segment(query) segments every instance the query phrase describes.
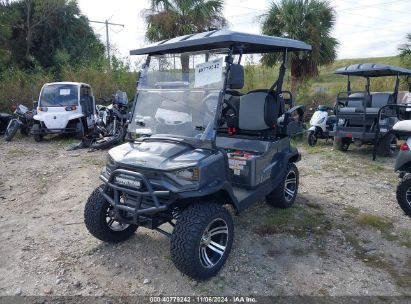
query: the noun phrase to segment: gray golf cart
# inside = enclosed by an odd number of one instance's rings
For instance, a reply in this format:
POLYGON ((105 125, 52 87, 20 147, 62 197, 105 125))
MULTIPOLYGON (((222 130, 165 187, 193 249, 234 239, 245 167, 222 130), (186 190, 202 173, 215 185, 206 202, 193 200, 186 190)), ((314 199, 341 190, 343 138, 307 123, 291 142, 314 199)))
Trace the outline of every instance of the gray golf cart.
MULTIPOLYGON (((286 110, 282 89, 288 51, 308 51, 312 48, 303 42, 281 38, 219 30, 173 38, 142 49, 131 51, 131 55, 148 55, 140 75, 132 117, 129 127, 129 142, 108 151, 107 163, 100 176, 104 184, 93 191, 86 204, 84 213, 86 227, 93 236, 105 242, 119 242, 128 239, 141 226, 156 230, 171 238, 171 258, 178 269, 187 275, 198 280, 209 278, 217 273, 229 255, 234 237, 233 219, 224 205, 231 205, 237 214, 256 202, 264 200, 276 207, 287 208, 293 205, 298 191, 299 175, 295 162, 301 159, 298 150, 290 145, 290 135, 301 132, 302 106, 294 106, 286 110), (270 88, 243 93, 239 91, 244 86, 244 70, 240 63, 244 54, 278 52, 284 54, 278 78, 270 88), (174 229, 170 234, 165 224, 174 229)), ((291 97, 287 94, 289 105, 291 97)))
POLYGON ((334 142, 337 149, 346 152, 353 141, 358 145, 367 144, 375 145, 378 141, 378 154, 382 156, 393 156, 397 151, 397 141, 395 135, 388 132, 398 120, 396 112, 386 105, 397 104, 397 99, 400 77, 402 75, 411 75, 411 70, 404 69, 400 67, 370 63, 352 65, 342 68, 336 70, 334 74, 347 75, 347 91, 338 94, 335 106, 336 122, 334 130, 330 132, 330 136, 334 136, 334 142), (395 84, 393 92, 370 92, 370 78, 384 77, 389 76, 395 77, 395 84), (364 77, 366 81, 365 91, 355 91, 351 90, 350 76, 364 77), (389 136, 384 136, 388 133, 389 136))

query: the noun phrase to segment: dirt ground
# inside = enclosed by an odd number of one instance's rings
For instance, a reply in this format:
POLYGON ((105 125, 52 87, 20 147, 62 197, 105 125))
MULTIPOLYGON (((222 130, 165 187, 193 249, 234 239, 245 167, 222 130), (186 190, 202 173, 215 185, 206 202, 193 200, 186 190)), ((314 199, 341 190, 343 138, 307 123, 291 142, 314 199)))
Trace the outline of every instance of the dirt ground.
POLYGON ((27 138, 18 138, 9 143, 0 142, 0 287, 0 295, 177 295, 385 295, 411 295, 411 219, 405 216, 396 203, 395 188, 398 180, 392 168, 394 159, 380 159, 376 162, 371 162, 370 149, 353 147, 347 154, 332 150, 332 144, 323 143, 314 148, 300 147, 303 157, 298 166, 300 170, 300 192, 295 206, 287 210, 276 210, 261 201, 235 218, 235 237, 232 252, 226 264, 217 277, 205 282, 195 282, 176 270, 170 258, 168 239, 160 233, 140 228, 130 240, 118 245, 103 244, 88 233, 83 222, 83 210, 87 197, 99 183, 99 173, 105 162, 106 151, 90 152, 86 150, 67 152, 68 140, 54 139, 39 144, 27 138))

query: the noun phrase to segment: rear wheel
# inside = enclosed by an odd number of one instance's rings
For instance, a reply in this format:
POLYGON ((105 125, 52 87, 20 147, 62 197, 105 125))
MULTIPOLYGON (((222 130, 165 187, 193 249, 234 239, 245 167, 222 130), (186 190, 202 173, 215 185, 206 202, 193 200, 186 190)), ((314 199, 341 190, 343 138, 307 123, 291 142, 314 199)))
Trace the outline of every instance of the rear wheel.
POLYGON ((37 142, 41 142, 43 139, 43 134, 41 134, 41 129, 39 124, 34 124, 32 128, 32 129, 34 136, 34 140, 37 142))
POLYGON ((9 123, 9 124, 5 132, 5 133, 4 137, 5 141, 11 141, 12 139, 15 135, 19 127, 19 123, 16 119, 12 119, 9 123))
POLYGON ((315 136, 315 132, 313 131, 309 131, 307 135, 307 139, 309 147, 310 146, 315 146, 317 142, 317 137, 315 136))
POLYGON ((351 143, 351 138, 341 137, 334 137, 334 146, 337 150, 345 152, 348 150, 351 143))
POLYGON ((100 191, 103 187, 99 187, 93 191, 87 201, 84 212, 84 218, 85 224, 89 232, 95 237, 105 242, 114 243, 124 241, 131 237, 137 229, 137 225, 126 224, 120 222, 116 219, 114 209, 103 196, 100 191))
POLYGON ((299 178, 299 173, 298 169, 294 163, 288 163, 287 170, 285 176, 282 182, 270 193, 266 197, 266 201, 273 206, 276 207, 285 209, 291 207, 294 203, 298 192, 299 178))
POLYGON ((385 157, 391 157, 395 156, 398 150, 397 145, 397 140, 395 135, 393 134, 387 134, 387 135, 383 137, 379 145, 377 150, 379 155, 385 157))
POLYGON ((171 257, 176 267, 183 273, 197 280, 202 280, 215 276, 224 264, 231 250, 234 233, 234 227, 231 215, 224 207, 219 204, 213 203, 198 203, 190 206, 183 211, 176 225, 171 237, 171 257))
POLYGON ((411 216, 411 174, 407 174, 401 181, 397 187, 396 194, 397 201, 402 210, 409 216, 411 216))

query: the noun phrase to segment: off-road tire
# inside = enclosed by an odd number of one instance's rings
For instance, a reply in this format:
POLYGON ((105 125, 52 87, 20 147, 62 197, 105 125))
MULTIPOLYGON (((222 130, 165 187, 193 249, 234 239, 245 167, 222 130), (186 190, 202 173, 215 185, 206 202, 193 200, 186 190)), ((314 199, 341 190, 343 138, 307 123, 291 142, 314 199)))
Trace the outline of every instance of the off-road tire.
POLYGON ((397 201, 402 210, 409 216, 411 216, 411 193, 408 194, 408 200, 407 197, 407 191, 411 189, 411 174, 406 174, 403 178, 398 185, 396 191, 396 195, 397 201))
POLYGON ((351 143, 351 138, 341 137, 334 137, 334 145, 335 149, 341 151, 345 152, 348 150, 351 143))
POLYGON ((97 150, 101 150, 109 148, 116 145, 120 143, 125 135, 125 130, 123 126, 119 125, 117 127, 118 129, 115 135, 103 137, 104 138, 99 138, 95 140, 91 143, 91 148, 97 150))
POLYGON ((114 231, 109 228, 106 221, 106 213, 110 205, 100 192, 101 187, 96 188, 89 197, 85 206, 84 215, 84 219, 86 227, 91 234, 98 239, 105 242, 112 243, 116 243, 124 241, 130 238, 134 233, 138 227, 137 225, 129 225, 125 230, 119 231, 114 231))
POLYGON ((218 203, 199 203, 191 205, 184 210, 177 222, 171 237, 171 258, 177 268, 183 273, 196 280, 204 280, 216 275, 224 264, 231 250, 234 234, 234 227, 232 217, 225 207, 219 204, 218 203), (225 249, 223 253, 212 267, 205 267, 202 263, 200 255, 203 238, 203 234, 210 224, 220 220, 224 221, 228 230, 225 249))
POLYGON ((5 132, 4 139, 6 141, 11 141, 15 135, 20 126, 19 123, 16 119, 12 119, 7 128, 5 132))
POLYGON ((307 141, 308 145, 312 147, 316 145, 317 141, 317 137, 315 136, 315 132, 313 131, 309 131, 307 134, 307 141))
POLYGON ((76 132, 75 134, 77 139, 82 140, 85 134, 85 132, 83 123, 81 120, 76 123, 76 132))
POLYGON ((299 173, 298 169, 294 163, 289 163, 286 172, 282 181, 273 191, 266 196, 266 202, 275 207, 284 209, 289 208, 294 204, 296 198, 298 193, 299 177, 299 173), (294 188, 291 181, 293 176, 295 177, 294 188), (286 192, 293 189, 293 195, 291 196, 290 192, 286 192), (287 182, 287 191, 286 188, 286 181, 287 182), (288 187, 292 187, 290 189, 288 187))
POLYGON ((384 157, 393 157, 397 154, 398 150, 397 145, 397 139, 395 135, 393 134, 386 134, 388 135, 384 136, 378 146, 377 151, 378 155, 384 157), (397 148, 394 148, 394 144, 395 146, 397 148))
POLYGON ((34 140, 37 142, 41 142, 43 139, 43 134, 40 134, 40 125, 38 124, 34 124, 32 128, 32 131, 34 135, 34 140))

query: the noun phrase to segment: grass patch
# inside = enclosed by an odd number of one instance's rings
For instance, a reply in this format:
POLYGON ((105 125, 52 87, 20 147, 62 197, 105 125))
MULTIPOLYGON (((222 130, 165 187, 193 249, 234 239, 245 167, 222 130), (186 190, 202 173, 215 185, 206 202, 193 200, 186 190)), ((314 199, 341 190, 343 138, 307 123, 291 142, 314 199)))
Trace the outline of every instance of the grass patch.
POLYGON ((324 208, 319 204, 310 202, 306 202, 308 203, 304 204, 310 208, 318 210, 322 210, 324 208))
POLYGON ((366 170, 370 173, 380 173, 385 171, 386 169, 382 164, 375 162, 370 163, 366 164, 366 170))
POLYGON ((400 287, 406 288, 411 286, 411 272, 406 270, 411 268, 411 256, 406 263, 405 267, 406 273, 400 273, 397 269, 396 271, 395 265, 380 255, 374 254, 370 254, 360 245, 361 241, 356 235, 350 234, 346 234, 345 237, 347 241, 351 244, 355 251, 355 256, 368 266, 372 268, 380 269, 388 273, 393 279, 396 285, 400 287))
POLYGON ((360 213, 360 209, 356 207, 351 206, 347 206, 344 210, 346 216, 350 218, 353 218, 359 215, 360 213))
POLYGON ((322 235, 329 232, 332 224, 325 218, 325 214, 319 209, 301 205, 295 205, 294 207, 287 209, 276 209, 265 219, 263 223, 256 227, 255 232, 262 236, 283 233, 290 233, 298 237, 302 237, 308 234, 315 234, 322 235))
POLYGON ((307 256, 309 254, 309 250, 307 250, 303 248, 293 248, 291 251, 292 254, 296 256, 307 256))
POLYGON ((84 160, 86 163, 100 167, 102 167, 106 165, 106 160, 105 158, 101 158, 98 154, 96 157, 90 157, 84 158, 84 160))
POLYGON ((6 155, 7 155, 7 158, 12 158, 17 157, 26 156, 30 154, 30 151, 29 151, 22 149, 13 148, 9 150, 6 155))
MULTIPOLYGON (((402 229, 400 233, 400 237, 399 238, 400 242, 399 242, 401 246, 404 246, 411 249, 411 229, 402 229)), ((410 263, 409 267, 411 270, 411 256, 409 262, 410 263)))
POLYGON ((357 216, 355 220, 359 225, 364 227, 369 226, 367 227, 372 227, 381 231, 381 232, 385 232, 393 227, 393 225, 392 221, 384 217, 379 216, 370 214, 361 214, 357 216))

